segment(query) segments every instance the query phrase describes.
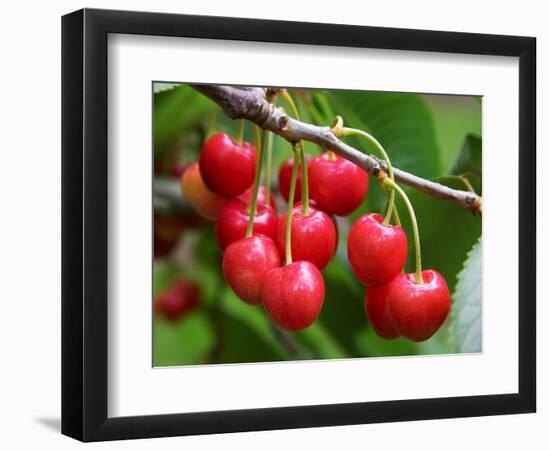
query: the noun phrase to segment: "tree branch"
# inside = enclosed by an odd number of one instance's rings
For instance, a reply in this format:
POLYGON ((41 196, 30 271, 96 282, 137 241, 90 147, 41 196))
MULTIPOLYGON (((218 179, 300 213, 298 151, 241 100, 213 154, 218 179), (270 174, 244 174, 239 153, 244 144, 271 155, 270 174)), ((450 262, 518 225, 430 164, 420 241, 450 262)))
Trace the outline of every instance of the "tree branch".
MULTIPOLYGON (((289 117, 283 109, 276 107, 266 99, 266 91, 261 88, 250 88, 240 89, 228 86, 192 84, 191 87, 202 93, 220 105, 226 115, 233 119, 244 118, 282 137, 291 143, 301 140, 312 142, 326 149, 331 150, 361 167, 374 176, 378 176, 381 170, 387 173, 387 169, 385 163, 377 158, 368 155, 352 147, 340 140, 334 135, 329 127, 321 127, 299 121, 289 117)), ((481 197, 472 192, 454 189, 395 168, 394 173, 397 181, 430 195, 435 198, 455 201, 459 205, 476 213, 482 213, 482 201, 481 197)))

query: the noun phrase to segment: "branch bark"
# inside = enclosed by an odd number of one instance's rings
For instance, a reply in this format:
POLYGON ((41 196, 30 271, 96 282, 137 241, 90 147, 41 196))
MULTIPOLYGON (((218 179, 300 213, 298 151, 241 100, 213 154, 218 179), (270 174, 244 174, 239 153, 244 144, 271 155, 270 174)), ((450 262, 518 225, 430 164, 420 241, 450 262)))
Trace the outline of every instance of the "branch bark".
MULTIPOLYGON (((226 115, 234 119, 242 118, 250 121, 265 129, 282 137, 291 143, 301 140, 312 142, 326 149, 331 150, 361 167, 374 176, 379 176, 380 169, 387 173, 385 163, 350 146, 336 137, 329 127, 321 127, 296 120, 287 115, 284 109, 276 107, 266 99, 266 90, 261 88, 248 88, 240 89, 228 86, 192 84, 191 86, 220 105, 226 115)), ((482 213, 482 198, 473 192, 454 189, 398 169, 394 168, 395 180, 430 195, 435 198, 454 201, 461 206, 475 213, 482 213)))

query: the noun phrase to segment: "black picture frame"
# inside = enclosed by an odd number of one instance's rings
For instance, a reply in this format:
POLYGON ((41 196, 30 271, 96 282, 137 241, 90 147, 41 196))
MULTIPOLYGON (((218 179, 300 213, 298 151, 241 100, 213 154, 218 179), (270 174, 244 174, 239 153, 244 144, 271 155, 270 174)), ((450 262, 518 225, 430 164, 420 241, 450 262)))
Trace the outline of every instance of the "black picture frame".
POLYGON ((528 37, 446 32, 232 18, 84 9, 62 17, 62 433, 83 441, 92 441, 307 427, 416 420, 535 412, 536 406, 536 58, 536 38, 528 37), (519 57, 519 165, 517 173, 519 180, 519 381, 518 392, 506 394, 271 408, 109 418, 107 414, 108 377, 107 338, 107 270, 108 264, 107 193, 107 38, 109 33, 185 37, 282 43, 507 56, 519 57))

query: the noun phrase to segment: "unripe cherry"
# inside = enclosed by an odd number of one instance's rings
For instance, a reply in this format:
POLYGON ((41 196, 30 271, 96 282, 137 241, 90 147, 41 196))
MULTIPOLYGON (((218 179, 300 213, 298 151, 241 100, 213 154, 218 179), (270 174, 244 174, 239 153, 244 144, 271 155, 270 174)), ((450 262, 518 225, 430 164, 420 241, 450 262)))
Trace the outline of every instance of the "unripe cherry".
POLYGON ((218 214, 226 200, 225 198, 210 191, 203 182, 199 169, 199 164, 196 162, 187 167, 180 179, 180 187, 185 201, 204 218, 210 220, 216 220, 218 214))

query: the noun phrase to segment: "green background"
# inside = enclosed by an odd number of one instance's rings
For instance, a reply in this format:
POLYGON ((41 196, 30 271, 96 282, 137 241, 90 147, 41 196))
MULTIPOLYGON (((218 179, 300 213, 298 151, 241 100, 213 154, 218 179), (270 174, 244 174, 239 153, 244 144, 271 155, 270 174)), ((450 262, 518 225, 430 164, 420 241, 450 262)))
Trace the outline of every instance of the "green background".
MULTIPOLYGON (((339 220, 340 241, 337 255, 323 272, 327 291, 322 313, 317 321, 304 331, 284 335, 270 323, 261 306, 250 306, 236 298, 224 281, 221 269, 221 255, 213 236, 213 223, 182 232, 177 248, 167 257, 154 259, 154 290, 156 295, 168 288, 175 278, 192 279, 201 286, 201 307, 174 323, 157 316, 154 320, 153 362, 155 366, 219 363, 238 363, 283 360, 436 354, 481 351, 481 218, 451 202, 436 199, 406 188, 417 214, 423 251, 423 267, 438 270, 446 279, 453 296, 451 314, 443 327, 430 339, 422 343, 415 343, 402 338, 390 341, 379 338, 366 319, 363 307, 364 288, 352 274, 347 260, 346 249, 347 230, 356 218, 367 212, 384 210, 385 197, 372 176, 368 196, 363 205, 349 217, 339 220)), ((342 115, 347 126, 364 129, 376 137, 385 148, 396 168, 461 189, 466 189, 464 177, 481 196, 481 118, 482 98, 463 96, 291 89, 303 121, 329 126, 336 115, 342 115)), ((235 135, 238 123, 224 116, 216 104, 187 86, 156 83, 154 87, 154 158, 165 168, 176 162, 189 163, 197 160, 201 145, 209 131, 220 131, 235 135)), ((290 145, 275 135, 273 153, 274 164, 272 185, 275 192, 278 165, 293 154, 290 145)), ((406 270, 413 271, 414 257, 410 225, 404 204, 397 202, 411 246, 406 270)), ((345 140, 358 149, 378 156, 375 149, 359 138, 351 137, 345 140)), ((322 151, 316 145, 305 143, 306 152, 313 155, 322 151)), ((252 125, 246 124, 245 139, 253 143, 252 125)))

